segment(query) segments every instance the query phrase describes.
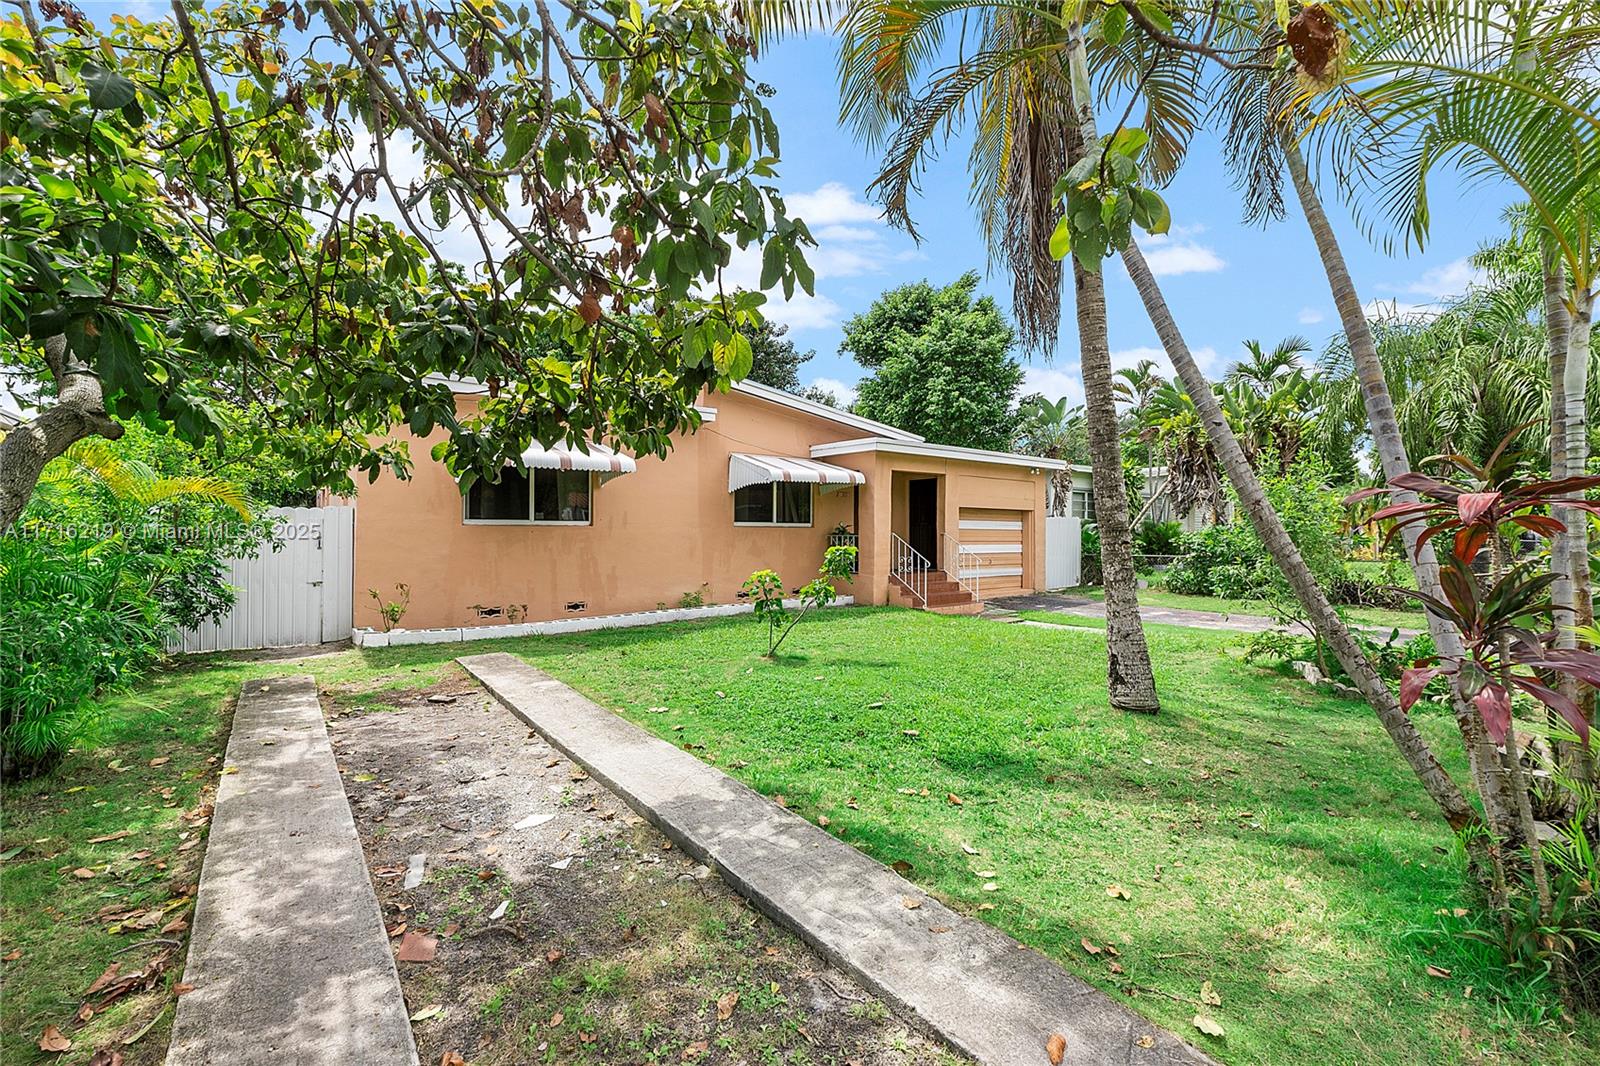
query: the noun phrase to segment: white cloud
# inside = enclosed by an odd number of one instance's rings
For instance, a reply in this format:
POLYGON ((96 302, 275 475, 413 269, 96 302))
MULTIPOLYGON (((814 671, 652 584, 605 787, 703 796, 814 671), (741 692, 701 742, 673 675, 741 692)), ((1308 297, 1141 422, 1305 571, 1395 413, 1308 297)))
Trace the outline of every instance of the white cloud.
POLYGON ((881 223, 881 209, 860 199, 851 188, 839 182, 828 182, 811 192, 786 195, 784 199, 788 216, 802 218, 815 236, 824 227, 852 223, 881 223))
POLYGON ((837 379, 826 377, 819 377, 808 383, 807 387, 816 389, 832 394, 841 407, 849 408, 855 401, 858 394, 856 387, 837 379))
POLYGON ((1208 246, 1195 239, 1207 229, 1202 223, 1186 226, 1174 226, 1168 234, 1140 236, 1139 244, 1152 273, 1158 277, 1175 276, 1191 273, 1211 273, 1223 270, 1227 263, 1208 246))
POLYGON ((1484 272, 1473 266, 1468 258, 1459 258, 1447 264, 1427 270, 1419 278, 1403 287, 1400 291, 1407 294, 1427 296, 1436 302, 1464 294, 1470 287, 1483 283, 1484 272))
POLYGON ((1038 393, 1053 402, 1063 397, 1067 397, 1069 406, 1080 406, 1083 401, 1083 389, 1077 365, 1073 363, 1072 368, 1027 366, 1024 371, 1024 377, 1019 395, 1038 393))
POLYGON ((858 225, 831 224, 812 228, 813 235, 820 242, 872 242, 881 239, 881 234, 876 228, 858 225))
POLYGON ((818 329, 837 325, 843 320, 844 310, 837 302, 820 292, 810 297, 797 288, 793 298, 785 300, 781 292, 769 293, 769 300, 762 308, 763 316, 772 321, 786 325, 795 330, 818 329))
POLYGON ((1319 309, 1307 306, 1302 308, 1298 313, 1297 320, 1300 324, 1307 325, 1316 325, 1324 320, 1324 313, 1319 309))
MULTIPOLYGON (((1156 363, 1157 372, 1170 379, 1174 377, 1172 366, 1163 347, 1141 346, 1111 352, 1111 360, 1114 371, 1135 366, 1146 358, 1156 363)), ((1210 375, 1214 374, 1221 364, 1220 356, 1212 346, 1191 349, 1190 354, 1202 371, 1210 375)))

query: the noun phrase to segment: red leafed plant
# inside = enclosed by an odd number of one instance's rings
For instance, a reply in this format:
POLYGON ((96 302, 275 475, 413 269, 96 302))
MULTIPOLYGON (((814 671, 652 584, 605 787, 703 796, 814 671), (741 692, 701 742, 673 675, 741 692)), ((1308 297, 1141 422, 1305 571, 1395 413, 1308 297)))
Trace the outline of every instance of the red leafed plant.
POLYGON ((1534 480, 1523 475, 1528 454, 1509 450, 1510 435, 1481 466, 1460 455, 1441 456, 1428 462, 1445 466, 1454 475, 1445 480, 1418 473, 1403 474, 1383 486, 1362 490, 1346 498, 1347 505, 1400 490, 1416 494, 1421 499, 1392 503, 1373 514, 1373 521, 1392 520, 1386 544, 1406 526, 1424 524, 1414 551, 1441 535, 1450 535, 1449 551, 1441 553, 1442 600, 1413 590, 1402 590, 1422 601, 1427 610, 1456 624, 1470 653, 1456 660, 1422 661, 1402 673, 1399 703, 1409 710, 1431 679, 1444 673, 1455 676, 1462 694, 1474 702, 1494 743, 1504 746, 1511 719, 1511 689, 1522 690, 1559 714, 1587 744, 1589 725, 1576 702, 1545 684, 1536 671, 1569 676, 1591 685, 1600 685, 1600 654, 1554 647, 1553 605, 1547 593, 1558 577, 1530 562, 1504 568, 1485 586, 1472 564, 1504 525, 1512 525, 1547 540, 1566 530, 1563 522, 1547 513, 1554 503, 1600 514, 1600 505, 1566 496, 1600 486, 1600 476, 1534 480))

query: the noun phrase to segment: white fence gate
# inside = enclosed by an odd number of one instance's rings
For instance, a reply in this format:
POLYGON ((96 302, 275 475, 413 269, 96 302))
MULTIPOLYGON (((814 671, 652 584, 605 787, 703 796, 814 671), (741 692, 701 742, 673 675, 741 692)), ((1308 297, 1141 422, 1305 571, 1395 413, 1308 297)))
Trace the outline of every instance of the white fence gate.
POLYGON ((227 581, 237 589, 237 604, 222 620, 184 631, 169 643, 168 650, 189 653, 296 646, 350 638, 353 624, 353 508, 336 506, 316 508, 274 508, 268 513, 276 517, 276 550, 268 543, 255 558, 230 561, 227 581))
POLYGON ((1045 586, 1049 589, 1075 587, 1079 584, 1081 573, 1081 519, 1063 516, 1050 516, 1045 519, 1045 586))

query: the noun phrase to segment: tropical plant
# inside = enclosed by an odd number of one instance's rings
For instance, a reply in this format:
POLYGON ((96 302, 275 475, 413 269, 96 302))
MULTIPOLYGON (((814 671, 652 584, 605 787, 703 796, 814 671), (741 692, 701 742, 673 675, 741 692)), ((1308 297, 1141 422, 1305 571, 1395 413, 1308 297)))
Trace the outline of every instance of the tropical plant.
POLYGON ((375 587, 368 590, 369 598, 375 603, 373 608, 379 616, 381 631, 387 633, 397 627, 409 608, 411 592, 409 583, 399 582, 394 585, 395 598, 386 600, 375 587))
POLYGON ((1069 468, 1052 471, 1050 475, 1049 500, 1052 515, 1064 516, 1069 513, 1072 485, 1072 466, 1088 462, 1087 431, 1082 407, 1069 407, 1067 398, 1063 397, 1053 402, 1038 394, 1022 397, 1018 407, 1018 427, 1012 449, 1025 454, 1061 460, 1069 464, 1069 468))
POLYGON ((480 3, 417 5, 391 0, 307 4, 174 1, 170 20, 119 18, 99 26, 66 0, 21 1, 0 23, 0 185, 0 360, 42 399, 39 414, 0 443, 0 531, 17 520, 43 467, 80 437, 119 434, 122 418, 167 422, 188 442, 222 438, 218 404, 236 404, 289 455, 294 476, 348 490, 352 472, 406 471, 410 456, 390 427, 447 431, 437 451, 465 489, 537 440, 610 438, 638 452, 664 454, 671 434, 696 426, 695 395, 745 376, 753 355, 741 330, 759 319, 760 292, 724 292, 721 275, 735 248, 761 248, 763 288, 811 289, 807 227, 788 216, 774 184, 778 137, 759 82, 745 71, 754 45, 722 3, 682 0, 647 5, 535 0, 531 9, 480 3), (445 378, 487 382, 485 403, 461 417, 445 378))
POLYGON ((778 649, 793 629, 812 609, 825 607, 838 597, 833 581, 851 582, 856 563, 857 548, 852 546, 833 546, 826 549, 818 576, 797 590, 798 610, 792 613, 784 598, 784 585, 780 576, 770 569, 755 571, 743 584, 742 593, 751 600, 756 618, 765 624, 768 644, 766 658, 775 658, 778 649))

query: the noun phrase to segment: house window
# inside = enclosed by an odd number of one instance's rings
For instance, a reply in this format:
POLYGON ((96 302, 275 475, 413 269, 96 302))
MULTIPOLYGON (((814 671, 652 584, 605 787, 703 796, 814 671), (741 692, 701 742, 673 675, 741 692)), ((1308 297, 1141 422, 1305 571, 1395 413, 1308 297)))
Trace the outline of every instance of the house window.
POLYGON ((496 522, 516 522, 529 520, 529 478, 524 474, 509 468, 502 471, 498 483, 491 483, 482 479, 476 480, 468 491, 465 503, 465 517, 467 521, 496 522))
POLYGON ((537 522, 562 523, 589 523, 591 518, 591 490, 589 473, 584 471, 550 470, 541 469, 533 471, 533 519, 537 522))
POLYGON ((737 525, 767 525, 808 526, 812 524, 812 486, 808 484, 783 482, 774 482, 745 486, 734 491, 734 520, 737 525))
POLYGON ((1092 490, 1074 489, 1071 493, 1071 516, 1090 522, 1096 521, 1095 502, 1092 490))
POLYGON ((591 485, 589 472, 546 469, 531 470, 527 475, 508 468, 502 472, 499 482, 492 484, 479 479, 469 490, 465 502, 465 519, 469 522, 514 523, 519 522, 588 524, 591 520, 591 485))

